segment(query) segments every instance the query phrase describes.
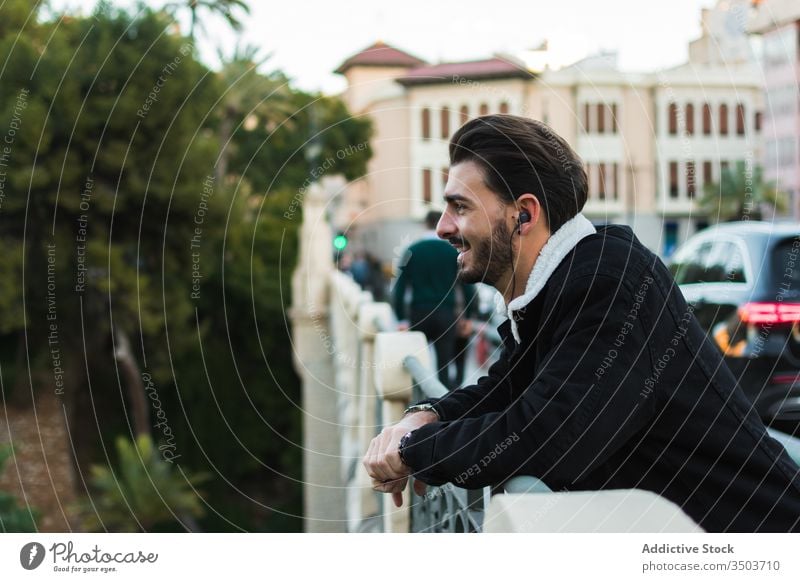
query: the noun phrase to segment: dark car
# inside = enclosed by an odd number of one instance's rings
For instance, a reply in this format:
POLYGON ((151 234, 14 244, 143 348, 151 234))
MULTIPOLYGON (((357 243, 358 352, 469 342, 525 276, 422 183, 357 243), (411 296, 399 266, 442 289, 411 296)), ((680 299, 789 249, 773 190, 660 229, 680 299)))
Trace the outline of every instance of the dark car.
POLYGON ((719 224, 696 234, 680 247, 672 259, 670 268, 685 297, 694 310, 694 314, 724 355, 727 363, 765 423, 787 433, 798 435, 800 424, 800 223, 776 224, 753 221, 719 224))

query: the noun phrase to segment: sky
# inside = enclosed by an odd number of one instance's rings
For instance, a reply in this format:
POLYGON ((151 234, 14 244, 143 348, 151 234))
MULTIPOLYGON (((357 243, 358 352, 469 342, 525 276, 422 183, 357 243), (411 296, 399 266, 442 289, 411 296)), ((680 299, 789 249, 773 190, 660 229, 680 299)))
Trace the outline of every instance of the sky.
MULTIPOLYGON (((263 55, 272 54, 266 68, 283 70, 300 89, 336 93, 345 88, 344 79, 332 71, 347 58, 379 39, 432 63, 487 58, 498 52, 514 53, 537 46, 545 39, 568 60, 601 51, 618 50, 620 69, 631 71, 650 71, 679 64, 686 60, 688 42, 700 36, 701 8, 715 6, 716 0, 561 0, 554 2, 539 0, 405 0, 401 3, 376 0, 249 0, 251 15, 244 17, 245 27, 238 42, 261 47, 263 55)), ((216 66, 218 48, 230 54, 238 38, 220 19, 211 19, 207 26, 207 35, 199 34, 200 55, 210 66, 216 66)), ((56 11, 68 7, 88 14, 98 0, 50 0, 56 11)), ((162 7, 168 0, 146 0, 145 5, 162 7)), ((114 5, 129 7, 134 5, 133 0, 115 0, 114 5)), ((188 18, 182 23, 188 31, 188 18)))

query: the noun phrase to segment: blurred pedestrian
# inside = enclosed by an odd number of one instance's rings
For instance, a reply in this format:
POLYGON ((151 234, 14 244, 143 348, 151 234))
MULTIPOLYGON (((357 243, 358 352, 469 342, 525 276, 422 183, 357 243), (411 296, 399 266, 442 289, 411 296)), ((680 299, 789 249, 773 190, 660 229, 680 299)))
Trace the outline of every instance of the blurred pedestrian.
POLYGON ((350 267, 350 272, 354 280, 363 288, 367 288, 371 278, 371 266, 364 252, 357 252, 350 267))
POLYGON ((381 302, 386 300, 386 293, 387 279, 385 275, 383 266, 378 258, 368 252, 364 255, 369 266, 369 277, 367 283, 367 289, 372 293, 374 301, 381 302))
POLYGON ((436 355, 439 380, 450 390, 456 385, 450 378, 449 369, 454 358, 459 316, 456 312, 456 286, 461 287, 466 307, 473 305, 476 299, 474 286, 457 282, 458 267, 457 262, 457 251, 449 243, 438 238, 434 232, 442 213, 431 210, 425 218, 427 230, 422 239, 409 246, 400 262, 398 275, 393 291, 393 306, 401 328, 422 331, 433 346, 436 355), (410 290, 410 299, 407 304, 406 292, 410 290))

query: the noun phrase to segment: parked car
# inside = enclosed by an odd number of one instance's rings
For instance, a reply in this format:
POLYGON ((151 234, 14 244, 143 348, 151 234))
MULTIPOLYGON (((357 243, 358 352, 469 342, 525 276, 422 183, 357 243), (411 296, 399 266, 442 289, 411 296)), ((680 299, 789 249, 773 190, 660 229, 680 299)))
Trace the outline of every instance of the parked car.
POLYGON ((722 352, 728 365, 765 423, 790 434, 800 434, 800 300, 800 224, 745 221, 717 225, 694 235, 675 252, 670 265, 672 273, 699 321, 722 352))

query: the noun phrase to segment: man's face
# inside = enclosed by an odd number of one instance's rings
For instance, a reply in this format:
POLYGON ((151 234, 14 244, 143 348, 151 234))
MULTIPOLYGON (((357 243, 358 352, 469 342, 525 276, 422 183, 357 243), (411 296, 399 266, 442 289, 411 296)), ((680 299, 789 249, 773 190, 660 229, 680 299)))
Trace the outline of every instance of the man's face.
POLYGON ((446 202, 446 208, 437 226, 437 236, 448 241, 459 250, 458 261, 460 280, 466 283, 483 282, 498 288, 510 272, 513 258, 511 247, 512 233, 508 226, 508 206, 502 203, 497 195, 485 186, 481 168, 473 162, 464 162, 451 167, 444 193, 446 202))

